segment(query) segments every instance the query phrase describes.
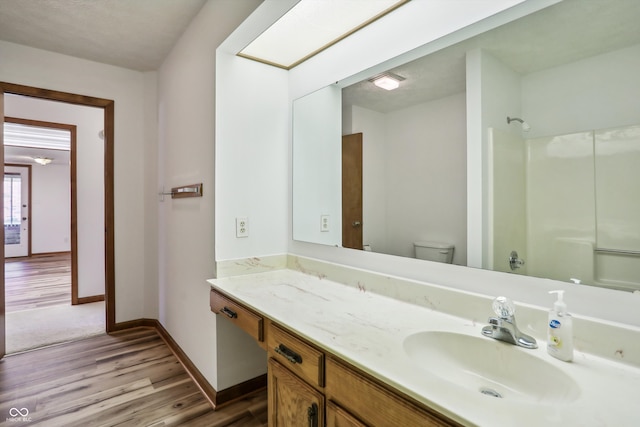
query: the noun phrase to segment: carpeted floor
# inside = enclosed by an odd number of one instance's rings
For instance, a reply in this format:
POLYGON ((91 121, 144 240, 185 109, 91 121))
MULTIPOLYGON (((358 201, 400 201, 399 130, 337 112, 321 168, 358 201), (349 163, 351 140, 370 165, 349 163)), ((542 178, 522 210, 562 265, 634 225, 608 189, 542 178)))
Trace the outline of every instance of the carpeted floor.
POLYGON ((79 305, 60 305, 42 308, 6 313, 6 353, 11 354, 68 341, 72 341, 91 336, 105 333, 105 310, 104 301, 79 305))

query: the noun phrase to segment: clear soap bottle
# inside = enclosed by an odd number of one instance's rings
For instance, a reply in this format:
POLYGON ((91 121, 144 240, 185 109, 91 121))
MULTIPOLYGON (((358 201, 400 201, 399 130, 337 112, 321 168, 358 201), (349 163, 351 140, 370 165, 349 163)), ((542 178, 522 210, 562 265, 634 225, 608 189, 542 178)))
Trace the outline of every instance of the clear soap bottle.
POLYGON ((569 362, 573 360, 573 332, 572 317, 567 311, 567 307, 563 300, 564 290, 549 291, 550 294, 557 294, 558 297, 549 313, 548 323, 547 344, 547 350, 549 354, 558 359, 569 362))

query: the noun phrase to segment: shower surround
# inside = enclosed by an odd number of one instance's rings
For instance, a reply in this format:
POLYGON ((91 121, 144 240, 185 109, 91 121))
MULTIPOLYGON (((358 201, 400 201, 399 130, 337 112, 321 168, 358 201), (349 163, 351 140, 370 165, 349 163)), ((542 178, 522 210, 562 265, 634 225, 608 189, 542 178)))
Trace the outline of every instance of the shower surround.
POLYGON ((488 267, 500 271, 510 271, 508 257, 511 250, 516 250, 525 263, 516 273, 565 281, 578 280, 583 283, 625 290, 640 290, 640 176, 640 125, 581 132, 526 140, 518 135, 493 128, 489 130, 488 160, 488 236, 488 267))

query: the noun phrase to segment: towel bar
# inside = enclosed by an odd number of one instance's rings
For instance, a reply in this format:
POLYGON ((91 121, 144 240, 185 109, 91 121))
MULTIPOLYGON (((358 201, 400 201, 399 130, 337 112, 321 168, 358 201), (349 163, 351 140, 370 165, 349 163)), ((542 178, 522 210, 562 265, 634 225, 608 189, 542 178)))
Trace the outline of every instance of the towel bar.
POLYGON ((170 192, 165 192, 164 190, 159 193, 160 201, 164 201, 164 195, 168 196, 170 195, 172 199, 177 198, 198 197, 202 197, 202 193, 203 183, 198 183, 200 184, 195 184, 176 187, 171 188, 170 192))
POLYGON ((600 248, 595 248, 595 252, 599 253, 612 254, 626 255, 635 256, 640 256, 640 251, 622 250, 618 249, 600 248))

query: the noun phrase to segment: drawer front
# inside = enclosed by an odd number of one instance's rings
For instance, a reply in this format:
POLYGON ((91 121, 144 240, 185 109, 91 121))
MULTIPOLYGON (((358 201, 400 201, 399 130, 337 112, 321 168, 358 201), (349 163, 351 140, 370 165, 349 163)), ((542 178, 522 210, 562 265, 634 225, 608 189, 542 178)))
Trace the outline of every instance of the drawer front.
POLYGON ((307 344, 275 325, 271 324, 268 334, 268 346, 269 356, 277 360, 291 371, 309 383, 320 388, 324 386, 324 354, 313 347, 307 344))
POLYGON ((264 334, 263 332, 264 326, 263 318, 226 297, 217 292, 213 289, 210 294, 210 303, 211 311, 234 323, 248 333, 259 342, 263 341, 264 334))
POLYGON ((418 426, 435 426, 439 427, 460 425, 432 413, 408 401, 397 396, 392 392, 342 364, 330 358, 326 362, 326 381, 325 394, 327 399, 335 402, 368 425, 379 427, 418 426))
POLYGON ((328 401, 326 405, 326 427, 368 427, 362 423, 346 411, 331 401, 328 401))

